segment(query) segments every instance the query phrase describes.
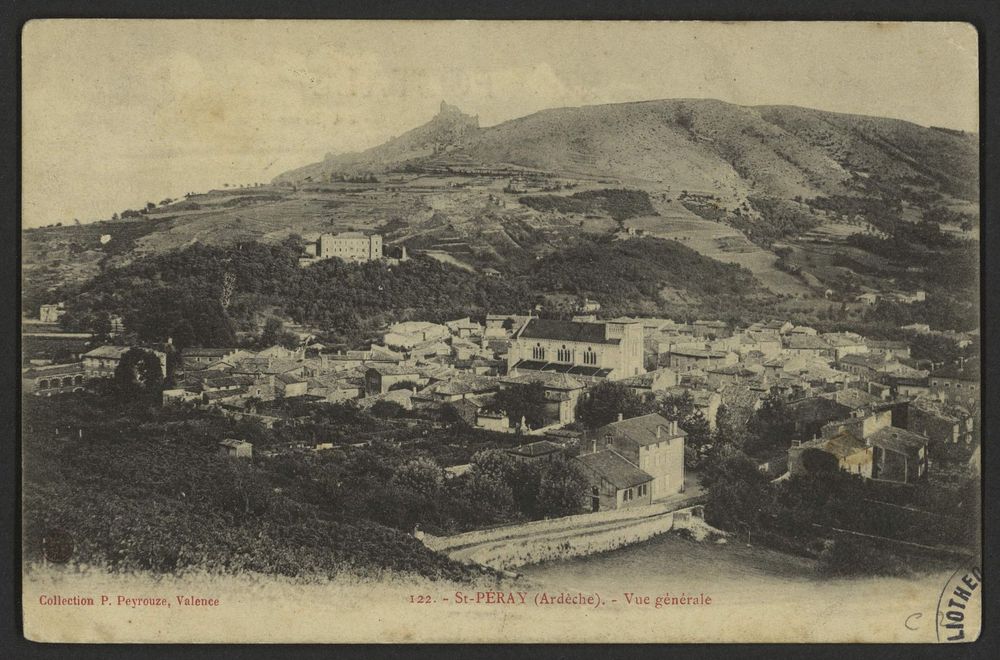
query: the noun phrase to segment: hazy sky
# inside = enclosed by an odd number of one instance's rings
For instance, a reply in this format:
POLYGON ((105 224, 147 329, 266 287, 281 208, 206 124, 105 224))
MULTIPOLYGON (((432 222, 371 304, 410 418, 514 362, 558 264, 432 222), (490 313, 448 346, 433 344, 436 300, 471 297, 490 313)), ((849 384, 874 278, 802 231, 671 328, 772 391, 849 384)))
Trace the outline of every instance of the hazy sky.
POLYGON ((698 23, 354 22, 286 21, 47 21, 29 22, 23 34, 23 105, 24 225, 108 218, 114 211, 231 183, 266 181, 285 170, 321 159, 325 153, 366 149, 431 119, 443 99, 478 117, 484 127, 550 107, 669 98, 706 97, 742 104, 791 104, 828 110, 897 117, 921 124, 978 130, 978 69, 976 32, 965 24, 698 23))

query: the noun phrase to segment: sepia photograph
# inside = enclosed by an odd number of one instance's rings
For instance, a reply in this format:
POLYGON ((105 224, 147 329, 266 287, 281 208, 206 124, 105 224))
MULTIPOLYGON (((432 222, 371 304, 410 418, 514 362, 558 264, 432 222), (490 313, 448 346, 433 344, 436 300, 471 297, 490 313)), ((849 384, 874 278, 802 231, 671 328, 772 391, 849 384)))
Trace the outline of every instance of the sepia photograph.
POLYGON ((970 643, 980 635, 982 605, 979 50, 977 28, 961 22, 846 22, 34 19, 21 33, 20 397, 22 633, 33 642, 122 643, 770 643, 970 643))

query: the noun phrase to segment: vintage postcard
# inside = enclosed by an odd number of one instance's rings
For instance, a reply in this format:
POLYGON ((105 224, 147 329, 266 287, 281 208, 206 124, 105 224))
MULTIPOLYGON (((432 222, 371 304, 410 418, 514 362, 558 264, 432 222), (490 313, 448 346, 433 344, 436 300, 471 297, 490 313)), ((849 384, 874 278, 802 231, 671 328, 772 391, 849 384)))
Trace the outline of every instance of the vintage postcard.
POLYGON ((971 642, 981 626, 979 70, 976 29, 964 23, 34 20, 23 29, 22 408, 24 633, 31 641, 52 642, 971 642))

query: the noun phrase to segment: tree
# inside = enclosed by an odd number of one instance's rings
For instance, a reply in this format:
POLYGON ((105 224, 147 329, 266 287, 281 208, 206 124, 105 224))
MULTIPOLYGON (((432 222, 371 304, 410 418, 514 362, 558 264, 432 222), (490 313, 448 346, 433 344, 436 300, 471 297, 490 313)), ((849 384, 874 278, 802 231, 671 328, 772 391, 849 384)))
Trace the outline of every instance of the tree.
POLYGON ((190 322, 186 319, 180 319, 171 329, 170 336, 174 345, 179 351, 195 345, 196 338, 195 331, 190 322))
POLYGON ((279 333, 283 331, 283 322, 279 319, 275 317, 269 317, 265 322, 259 338, 259 345, 266 347, 278 344, 279 333))
POLYGON ((530 429, 544 425, 545 403, 545 390, 541 381, 524 384, 517 384, 501 390, 495 394, 492 400, 486 407, 489 411, 506 413, 511 422, 518 423, 523 418, 530 429))
POLYGON ((500 480, 505 482, 509 479, 509 475, 513 472, 516 460, 505 451, 497 449, 486 449, 478 452, 472 456, 470 463, 471 469, 477 472, 500 480))
POLYGON ((587 480, 572 463, 564 459, 558 459, 550 462, 546 468, 542 471, 538 495, 538 504, 539 514, 544 517, 555 517, 575 514, 581 511, 589 485, 587 480))
POLYGON ((505 451, 496 449, 478 451, 471 459, 472 471, 500 481, 509 489, 514 509, 530 518, 538 517, 540 477, 540 470, 532 464, 516 459, 505 451))
POLYGON ((454 509, 453 513, 462 527, 469 528, 511 520, 515 515, 514 497, 510 487, 502 480, 492 475, 473 470, 465 475, 453 480, 450 497, 454 509))
POLYGON ((794 434, 794 425, 788 412, 786 404, 780 396, 775 394, 770 394, 764 398, 760 408, 751 417, 748 424, 748 432, 744 450, 753 455, 769 451, 778 447, 786 448, 789 438, 794 434))
POLYGON ((436 496, 444 485, 444 470, 432 459, 421 456, 401 464, 395 469, 392 479, 394 484, 421 494, 428 497, 436 496))
POLYGON ((376 402, 372 405, 369 411, 373 416, 385 419, 394 419, 400 417, 405 413, 405 409, 398 402, 383 399, 376 402))
POLYGON ((117 391, 123 396, 159 396, 162 390, 163 378, 162 368, 159 358, 151 352, 140 348, 131 348, 123 354, 115 371, 114 378, 117 391))
POLYGON ((688 435, 684 446, 699 450, 711 441, 711 434, 708 422, 704 417, 703 413, 695 407, 694 400, 690 392, 686 391, 679 395, 668 395, 657 398, 657 410, 662 416, 671 421, 677 421, 679 425, 688 435))
POLYGON ((629 418, 645 414, 649 409, 631 389, 624 385, 613 381, 603 381, 592 389, 589 396, 582 399, 578 405, 577 416, 585 425, 591 428, 597 428, 617 420, 620 413, 623 418, 629 418))
POLYGON ((771 507, 772 495, 767 478, 757 468, 756 464, 741 452, 735 452, 707 464, 702 477, 703 485, 707 488, 708 496, 706 504, 706 519, 710 524, 724 529, 735 530, 742 524, 754 526, 760 523, 771 507))
POLYGON ((836 457, 829 453, 815 448, 808 448, 802 451, 801 458, 803 467, 808 473, 813 474, 821 472, 826 473, 836 472, 839 468, 839 464, 836 457))

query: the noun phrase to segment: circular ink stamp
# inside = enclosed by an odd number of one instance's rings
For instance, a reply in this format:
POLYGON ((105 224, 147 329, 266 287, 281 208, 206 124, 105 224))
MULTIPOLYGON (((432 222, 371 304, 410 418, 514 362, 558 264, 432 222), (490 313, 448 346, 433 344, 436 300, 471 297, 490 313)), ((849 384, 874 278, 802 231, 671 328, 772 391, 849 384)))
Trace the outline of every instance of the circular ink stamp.
POLYGON ((982 590, 983 586, 981 569, 977 566, 966 566, 955 571, 946 584, 939 598, 936 615, 936 632, 938 641, 956 643, 977 641, 980 633, 981 624, 982 590))
POLYGON ((50 530, 43 535, 42 544, 43 555, 47 561, 54 563, 62 564, 66 563, 72 558, 74 551, 74 543, 70 534, 64 530, 58 528, 50 530))

